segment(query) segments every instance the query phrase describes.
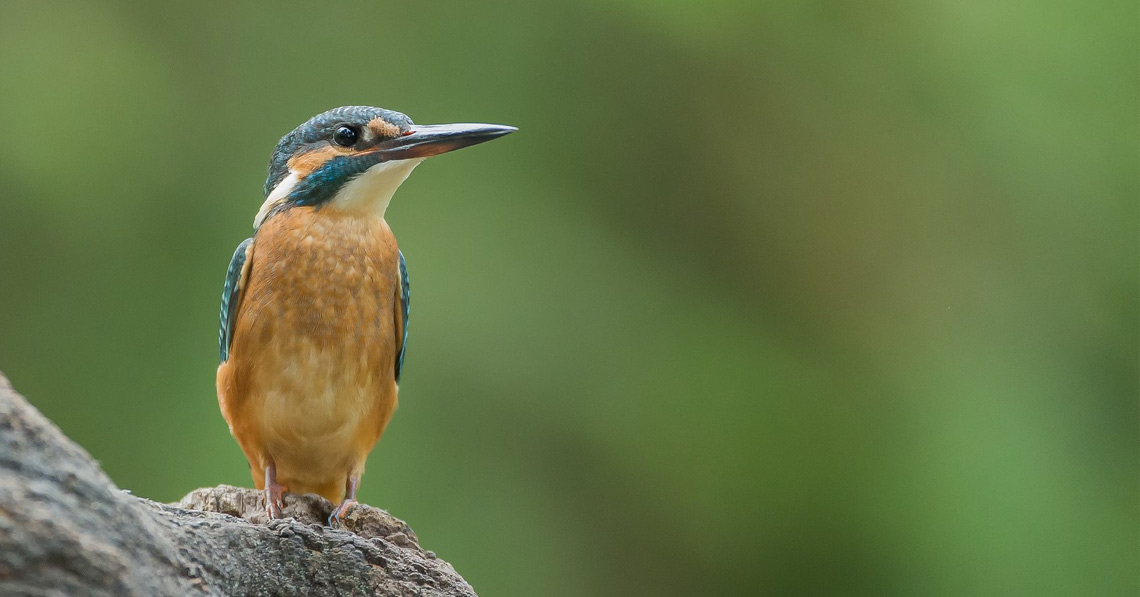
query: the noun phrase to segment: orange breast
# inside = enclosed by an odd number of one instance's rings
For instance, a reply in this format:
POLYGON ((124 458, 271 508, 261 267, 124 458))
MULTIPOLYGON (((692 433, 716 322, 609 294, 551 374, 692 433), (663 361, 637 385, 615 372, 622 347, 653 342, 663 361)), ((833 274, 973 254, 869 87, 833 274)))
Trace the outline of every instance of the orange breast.
POLYGON ((396 406, 397 390, 394 378, 399 283, 397 245, 384 219, 294 207, 267 220, 255 236, 249 278, 238 308, 230 360, 218 370, 219 398, 232 431, 250 460, 255 480, 271 459, 276 464, 278 481, 295 493, 315 492, 337 500, 347 476, 362 473, 366 456, 382 432, 396 406))

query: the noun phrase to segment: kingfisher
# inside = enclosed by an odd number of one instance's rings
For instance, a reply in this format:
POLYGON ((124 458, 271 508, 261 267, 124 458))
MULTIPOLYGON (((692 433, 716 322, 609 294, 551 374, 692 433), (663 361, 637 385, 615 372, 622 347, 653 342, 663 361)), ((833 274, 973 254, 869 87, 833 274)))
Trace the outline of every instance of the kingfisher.
POLYGON ((424 159, 490 140, 518 130, 511 126, 488 124, 417 125, 405 114, 377 107, 345 106, 316 115, 280 139, 271 156, 262 204, 253 221, 254 235, 237 246, 226 272, 220 311, 220 360, 216 380, 220 410, 248 461, 255 486, 265 492, 267 517, 280 519, 284 507, 283 492, 318 494, 338 504, 329 517, 329 526, 339 525, 356 496, 367 456, 384 431, 395 410, 408 336, 411 288, 405 259, 384 216, 396 189, 424 159))

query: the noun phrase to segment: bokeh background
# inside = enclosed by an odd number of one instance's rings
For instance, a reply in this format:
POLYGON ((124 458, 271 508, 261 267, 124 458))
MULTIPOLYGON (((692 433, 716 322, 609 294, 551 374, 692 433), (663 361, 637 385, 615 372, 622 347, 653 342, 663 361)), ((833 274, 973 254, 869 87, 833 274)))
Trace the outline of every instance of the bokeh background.
POLYGON ((1138 376, 1138 57, 1136 4, 984 1, 776 2, 585 0, 577 2, 236 3, 4 3, 0 10, 0 368, 29 399, 93 454, 120 486, 158 500, 175 500, 197 486, 252 483, 215 402, 217 310, 224 270, 259 206, 268 154, 279 137, 313 114, 341 104, 373 104, 405 111, 419 122, 486 121, 518 125, 515 136, 430 161, 406 182, 387 213, 412 270, 414 307, 400 411, 370 460, 361 498, 403 518, 484 595, 903 594, 1136 594, 1138 587, 1138 376))

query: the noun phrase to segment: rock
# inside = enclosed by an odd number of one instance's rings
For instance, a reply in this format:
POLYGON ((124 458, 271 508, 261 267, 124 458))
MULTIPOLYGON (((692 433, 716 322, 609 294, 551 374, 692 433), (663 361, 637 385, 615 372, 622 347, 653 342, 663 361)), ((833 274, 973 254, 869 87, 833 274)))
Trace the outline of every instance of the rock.
POLYGON ((341 530, 323 526, 334 505, 319 496, 285 494, 285 520, 264 521, 264 498, 259 491, 222 485, 193 491, 175 505, 157 503, 116 488, 90 456, 12 389, 6 378, 0 375, 0 595, 137 596, 234 595, 263 596, 310 595, 370 595, 475 596, 474 590, 444 561, 421 548, 414 532, 405 523, 380 509, 360 504, 348 510, 341 530))

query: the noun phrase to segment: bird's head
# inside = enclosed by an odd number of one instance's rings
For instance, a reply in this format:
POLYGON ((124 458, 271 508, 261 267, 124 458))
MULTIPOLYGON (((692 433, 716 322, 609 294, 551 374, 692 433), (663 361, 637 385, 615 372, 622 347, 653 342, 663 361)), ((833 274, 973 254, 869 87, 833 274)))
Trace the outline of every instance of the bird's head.
POLYGON ((466 124, 416 125, 403 113, 374 107, 348 106, 338 108, 316 115, 283 137, 274 149, 265 186, 266 199, 255 219, 254 228, 276 213, 295 206, 325 207, 383 215, 394 192, 416 166, 426 158, 493 139, 517 130, 509 126, 489 124, 466 124))

